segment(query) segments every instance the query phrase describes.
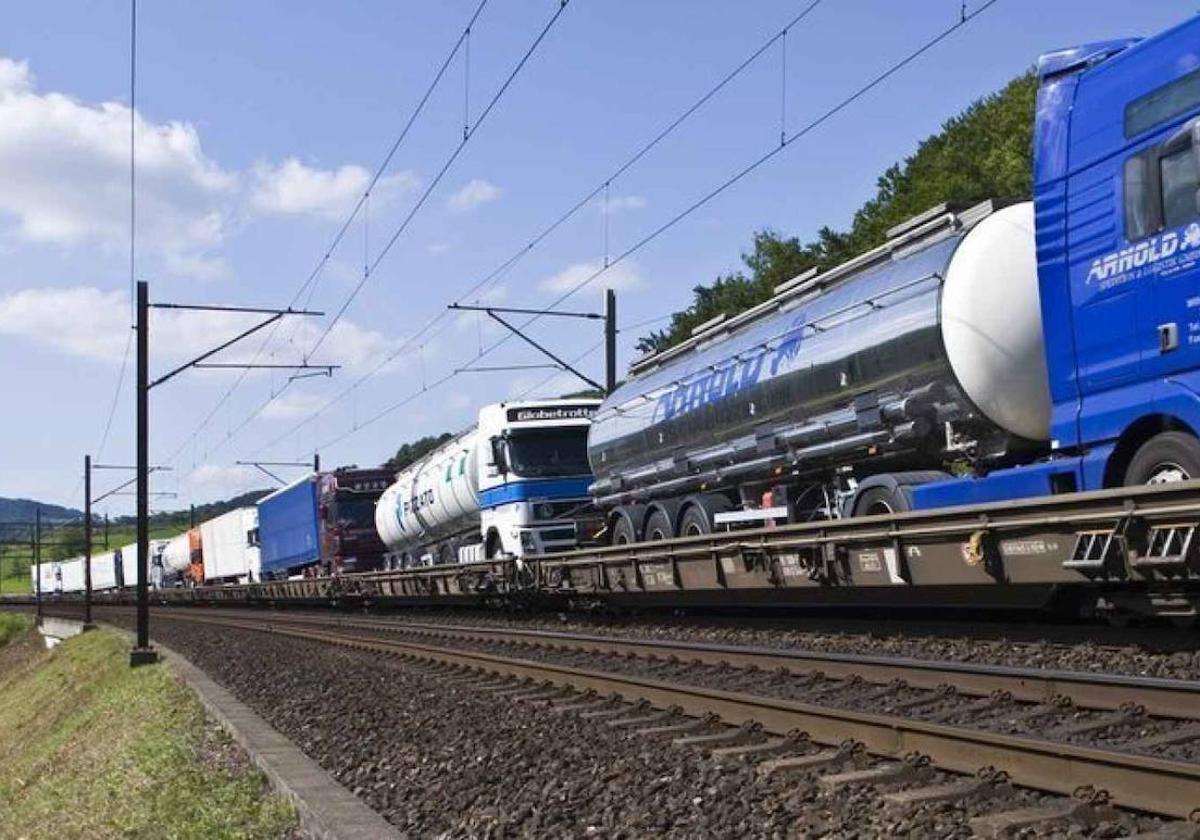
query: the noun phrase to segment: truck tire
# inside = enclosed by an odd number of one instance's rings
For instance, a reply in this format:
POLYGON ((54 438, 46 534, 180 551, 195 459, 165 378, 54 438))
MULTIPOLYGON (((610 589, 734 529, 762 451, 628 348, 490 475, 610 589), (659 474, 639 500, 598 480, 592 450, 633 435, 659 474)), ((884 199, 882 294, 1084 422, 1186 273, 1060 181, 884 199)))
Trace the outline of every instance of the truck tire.
POLYGON ((1136 451, 1126 471, 1124 485, 1129 486, 1169 483, 1200 478, 1200 442, 1192 435, 1185 432, 1171 431, 1158 434, 1148 440, 1136 451))
POLYGON ((629 517, 623 515, 619 515, 615 517, 613 524, 612 545, 623 545, 638 542, 638 537, 633 524, 629 517))
POLYGON ((730 506, 727 500, 719 496, 702 496, 694 499, 687 506, 680 520, 679 529, 679 537, 703 536, 712 533, 714 529, 713 515, 729 510, 730 506))
POLYGON ((853 517, 880 515, 888 515, 897 513, 908 512, 911 508, 907 498, 900 488, 891 488, 883 486, 878 486, 867 489, 859 496, 855 503, 853 517))
POLYGON ((644 537, 645 541, 659 541, 672 539, 675 535, 672 523, 666 512, 661 509, 654 509, 646 519, 644 537))

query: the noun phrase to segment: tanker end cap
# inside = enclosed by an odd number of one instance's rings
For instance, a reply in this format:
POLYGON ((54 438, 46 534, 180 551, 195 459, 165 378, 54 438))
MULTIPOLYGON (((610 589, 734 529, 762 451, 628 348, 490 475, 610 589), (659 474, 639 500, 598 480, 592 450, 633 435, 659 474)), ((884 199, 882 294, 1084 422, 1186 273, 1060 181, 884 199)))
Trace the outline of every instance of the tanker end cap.
POLYGON ((1049 440, 1051 405, 1045 356, 1035 245, 1034 211, 1032 202, 1021 202, 995 212, 975 226, 956 249, 945 274, 941 300, 943 341, 953 372, 970 400, 987 418, 1010 433, 1035 442, 1049 440))

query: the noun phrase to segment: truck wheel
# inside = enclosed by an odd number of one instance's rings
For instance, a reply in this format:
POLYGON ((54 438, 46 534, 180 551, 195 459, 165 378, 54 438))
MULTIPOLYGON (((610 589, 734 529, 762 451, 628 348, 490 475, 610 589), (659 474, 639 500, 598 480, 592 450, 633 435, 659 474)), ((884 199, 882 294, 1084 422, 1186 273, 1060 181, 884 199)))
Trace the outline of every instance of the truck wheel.
POLYGON ((612 541, 612 545, 625 545, 637 542, 638 538, 633 524, 629 517, 624 515, 618 515, 615 519, 613 526, 612 541))
POLYGON ((711 519, 700 506, 689 506, 683 515, 680 524, 680 537, 690 537, 706 535, 713 531, 711 519))
POLYGON ((645 541, 659 541, 672 539, 674 535, 672 524, 666 513, 660 509, 655 509, 647 519, 645 527, 645 541))
POLYGON ((898 489, 894 490, 887 487, 880 486, 867 489, 856 501, 853 516, 858 517, 862 516, 885 515, 909 511, 910 507, 907 499, 898 489))
POLYGON ((1158 434, 1150 439, 1138 449, 1127 468, 1124 482, 1126 486, 1172 483, 1191 479, 1200 478, 1200 442, 1189 433, 1172 431, 1158 434))

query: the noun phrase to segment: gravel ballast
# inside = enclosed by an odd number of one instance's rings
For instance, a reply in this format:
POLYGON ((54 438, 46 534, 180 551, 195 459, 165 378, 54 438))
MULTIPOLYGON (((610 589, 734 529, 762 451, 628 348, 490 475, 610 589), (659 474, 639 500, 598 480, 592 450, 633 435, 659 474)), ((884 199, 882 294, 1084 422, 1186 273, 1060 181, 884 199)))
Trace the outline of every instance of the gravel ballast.
MULTIPOLYGON (((158 613, 153 635, 184 655, 230 689, 393 824, 413 836, 464 837, 891 837, 969 837, 968 816, 1040 803, 1044 798, 1029 792, 1006 792, 1001 800, 943 803, 900 815, 881 807, 878 789, 862 786, 826 791, 812 773, 762 779, 751 764, 721 765, 700 752, 600 725, 581 716, 514 701, 431 674, 411 664, 295 639, 171 621, 158 613)), ((1126 815, 1100 827, 1102 836, 1122 836, 1142 826, 1126 815)))

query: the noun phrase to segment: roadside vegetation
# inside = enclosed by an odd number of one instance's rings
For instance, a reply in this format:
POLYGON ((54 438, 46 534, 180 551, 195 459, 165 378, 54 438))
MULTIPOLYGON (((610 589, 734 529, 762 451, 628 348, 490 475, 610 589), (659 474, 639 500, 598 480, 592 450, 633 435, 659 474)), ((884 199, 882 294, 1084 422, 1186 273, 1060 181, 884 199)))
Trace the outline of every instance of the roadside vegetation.
POLYGON ((0 612, 0 648, 5 645, 14 638, 23 633, 30 627, 30 620, 22 614, 6 612, 0 612))
MULTIPOLYGON (((128 668, 129 643, 111 631, 99 630, 66 641, 50 652, 41 649, 40 639, 24 632, 0 650, 0 832, 4 837, 41 838, 284 838, 293 836, 297 819, 289 802, 269 793, 263 777, 220 729, 208 721, 199 703, 162 665, 128 668)), ((0 612, 0 634, 10 617, 0 612)))

